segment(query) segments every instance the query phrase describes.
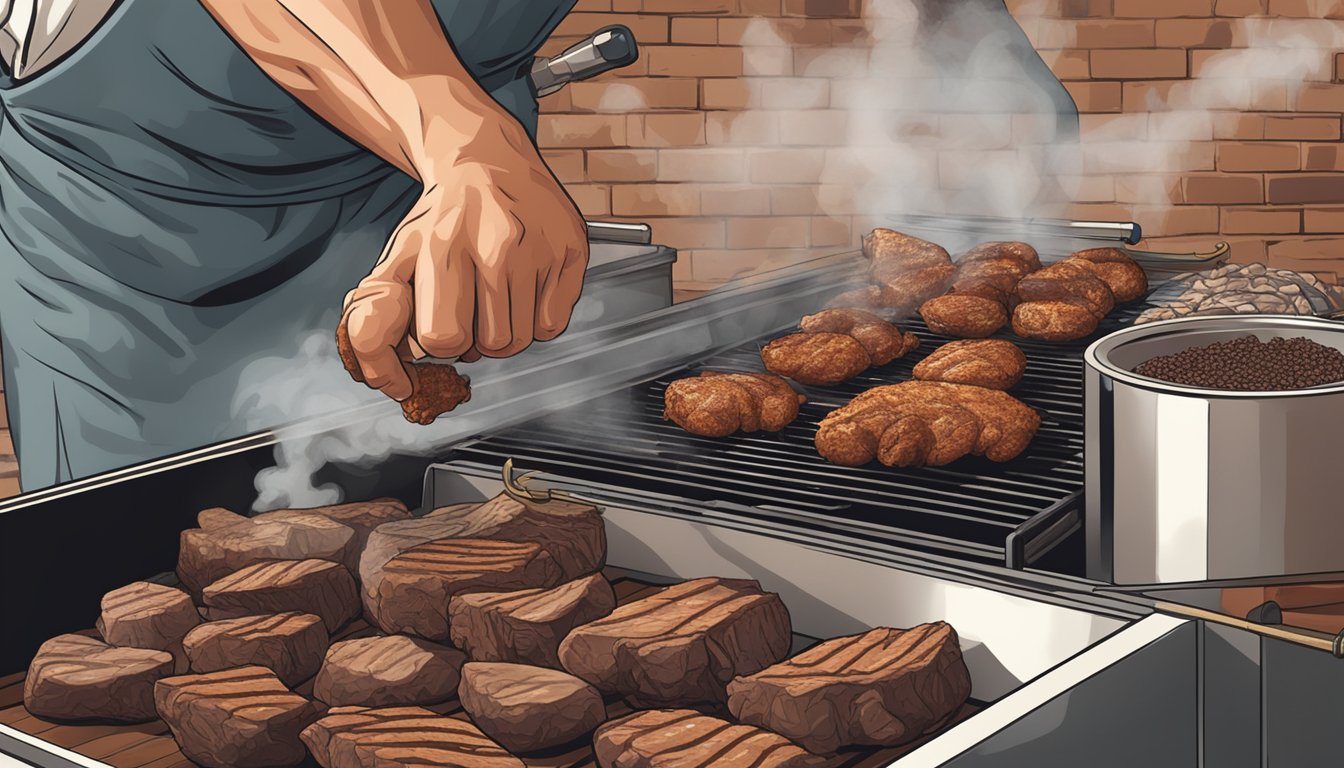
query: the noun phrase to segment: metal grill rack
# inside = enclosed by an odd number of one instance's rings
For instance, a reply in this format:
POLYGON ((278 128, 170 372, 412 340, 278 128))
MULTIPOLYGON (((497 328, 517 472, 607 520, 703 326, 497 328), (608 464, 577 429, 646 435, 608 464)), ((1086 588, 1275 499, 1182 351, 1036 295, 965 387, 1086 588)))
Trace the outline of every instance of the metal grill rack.
MULTIPOLYGON (((1003 464, 972 457, 941 468, 839 467, 819 457, 812 442, 819 420, 866 388, 910 379, 913 365, 949 339, 932 333, 917 319, 901 324, 922 338, 917 352, 834 388, 804 388, 809 400, 794 423, 779 434, 737 435, 722 439, 697 437, 662 419, 662 394, 669 381, 702 370, 761 370, 758 349, 768 338, 718 354, 678 372, 457 447, 451 459, 498 465, 512 457, 520 470, 534 470, 576 481, 619 487, 686 500, 758 519, 842 534, 933 553, 1021 568, 1035 562, 1080 528, 1083 481, 1083 405, 1081 353, 1091 339, 1065 344, 1052 344, 1012 338, 1029 357, 1025 378, 1011 393, 1042 413, 1042 425, 1026 452, 1003 464)), ((1136 308, 1114 313, 1097 332, 1100 336, 1132 321, 1136 308)))

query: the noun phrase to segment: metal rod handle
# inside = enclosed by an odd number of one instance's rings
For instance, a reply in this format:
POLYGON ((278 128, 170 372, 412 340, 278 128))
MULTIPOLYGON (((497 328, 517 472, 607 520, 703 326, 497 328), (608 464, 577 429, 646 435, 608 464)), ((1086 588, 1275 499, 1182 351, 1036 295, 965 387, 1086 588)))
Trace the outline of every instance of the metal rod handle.
POLYGON ((646 245, 652 244, 652 237, 651 228, 648 224, 638 223, 596 222, 586 222, 588 240, 595 242, 601 242, 646 245))

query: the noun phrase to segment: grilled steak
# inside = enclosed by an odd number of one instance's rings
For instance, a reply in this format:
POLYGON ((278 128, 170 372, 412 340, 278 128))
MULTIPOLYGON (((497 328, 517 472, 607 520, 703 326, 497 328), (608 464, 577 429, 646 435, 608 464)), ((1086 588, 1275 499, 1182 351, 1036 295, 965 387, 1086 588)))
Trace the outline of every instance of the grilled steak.
POLYGON ((776 375, 763 373, 724 373, 703 370, 699 376, 678 379, 670 383, 664 393, 664 417, 691 433, 711 437, 722 437, 738 432, 778 432, 796 419, 800 405, 807 398, 796 393, 788 383, 776 375))
POLYGON ((574 627, 606 616, 615 608, 616 598, 610 585, 601 574, 595 574, 550 589, 532 589, 509 592, 484 592, 454 595, 449 604, 450 636, 454 645, 464 650, 473 661, 510 662, 560 669, 558 650, 561 641, 574 627))
POLYGON ((96 719, 123 722, 141 722, 155 719, 154 683, 173 672, 174 657, 166 651, 136 648, 117 648, 84 635, 60 635, 44 643, 30 664, 24 686, 24 705, 30 713, 39 717, 66 720, 96 719))
POLYGON ((461 667, 465 660, 463 652, 421 639, 401 636, 352 639, 332 645, 323 662, 314 684, 313 696, 331 706, 363 706, 372 707, 434 704, 452 698, 456 692, 461 667))
POLYGON ((322 618, 313 614, 298 612, 286 612, 273 615, 248 616, 211 622, 200 625, 187 634, 184 643, 191 670, 197 673, 207 673, 243 666, 260 666, 270 669, 287 686, 294 686, 316 674, 328 647, 329 637, 322 618))
POLYGON ((730 711, 739 720, 779 733, 815 753, 829 754, 845 746, 899 746, 940 728, 962 707, 970 693, 970 680, 954 629, 939 621, 906 630, 879 628, 860 635, 832 639, 773 667, 734 680, 728 685, 730 711))
POLYGON ((263 513, 254 517, 256 521, 293 520, 302 520, 305 516, 316 515, 351 528, 354 532, 354 542, 347 552, 351 555, 342 561, 353 575, 358 573, 360 556, 372 531, 379 526, 387 523, 411 518, 411 514, 405 504, 396 499, 384 498, 371 501, 351 503, 306 509, 286 509, 263 513))
POLYGON ((105 594, 101 602, 101 615, 97 622, 97 629, 105 641, 112 645, 169 651, 175 658, 175 672, 186 672, 188 661, 181 642, 187 632, 200 623, 201 618, 189 595, 180 590, 149 582, 136 582, 105 594))
POLYGON ((448 609, 450 598, 459 593, 554 586, 564 580, 557 563, 538 544, 462 538, 433 541, 408 549, 390 560, 382 569, 382 578, 368 605, 369 613, 384 632, 413 634, 430 640, 447 641, 450 636, 448 609))
POLYGON ((795 333, 772 340, 761 349, 761 358, 767 370, 807 385, 818 386, 833 386, 849 380, 870 367, 873 363, 868 352, 858 340, 848 334, 834 333, 795 333))
POLYGON ((1144 269, 1122 250, 1115 248, 1098 248, 1079 251, 1072 254, 1068 259, 1084 262, 1111 290, 1117 303, 1128 303, 1143 297, 1148 292, 1148 282, 1144 269))
POLYGON ((307 755, 298 734, 322 714, 321 706, 289 691, 269 669, 252 666, 205 674, 165 678, 155 685, 154 696, 158 712, 168 726, 184 755, 198 765, 208 768, 267 768, 299 765, 307 755))
POLYGON ((524 764, 486 736, 475 726, 465 721, 443 716, 419 707, 400 707, 383 709, 337 708, 304 730, 301 737, 316 761, 323 768, 426 768, 430 766, 452 766, 456 768, 525 768, 524 764))
POLYGON ((212 530, 248 522, 249 518, 223 508, 208 508, 197 513, 197 522, 199 529, 212 530))
MULTIPOLYGON (((469 381, 460 375, 452 365, 438 363, 426 363, 407 366, 412 388, 412 394, 401 403, 403 414, 407 421, 424 425, 431 424, 439 416, 470 400, 470 390, 469 381)), ((338 353, 346 370, 356 382, 365 382, 350 339, 345 319, 339 323, 336 333, 338 353)))
POLYGON ((595 732, 594 745, 598 764, 604 768, 819 768, 830 764, 825 759, 809 753, 781 736, 752 726, 733 723, 693 711, 672 709, 639 712, 603 725, 595 732))
MULTIPOLYGON (((177 574, 183 586, 196 598, 206 586, 244 567, 268 561, 318 559, 344 563, 352 559, 357 542, 355 531, 347 526, 319 515, 297 515, 283 519, 262 520, 247 518, 243 522, 211 528, 189 529, 181 533, 177 574)), ((209 510, 206 519, 212 524, 221 517, 220 510, 209 510)))
POLYGON ((363 584, 366 609, 370 606, 371 598, 378 590, 383 568, 392 558, 409 548, 439 539, 457 538, 496 539, 501 541, 538 543, 544 548, 544 556, 555 561, 565 580, 578 578, 600 570, 605 560, 606 549, 605 528, 599 511, 594 506, 558 500, 545 503, 521 503, 503 494, 483 504, 462 504, 435 510, 424 517, 380 525, 370 536, 361 561, 359 575, 363 584))
POLYGON ((725 684, 735 676, 755 672, 784 657, 791 645, 791 627, 788 612, 777 594, 763 592, 754 580, 703 578, 677 584, 615 609, 609 616, 576 628, 562 642, 558 654, 565 670, 591 683, 604 693, 620 694, 639 707, 718 705, 725 700, 725 684))
POLYGON ((1025 354, 1012 342, 996 339, 952 341, 940 347, 914 367, 913 374, 915 379, 971 385, 998 390, 1008 390, 1019 382, 1024 374, 1027 362, 1025 354))
POLYGON ((472 663, 463 666, 459 695, 462 706, 484 733, 514 753, 533 752, 568 743, 590 733, 606 719, 605 708, 601 694, 583 680, 561 671, 508 663, 472 663))
POLYGON ((321 617, 328 632, 333 632, 359 615, 358 588, 347 569, 338 563, 322 560, 302 560, 261 563, 242 569, 213 583, 202 592, 206 615, 211 621, 243 616, 272 614, 293 611, 313 613, 321 617))
POLYGON ((809 333, 838 333, 851 336, 863 346, 869 357, 871 366, 882 366, 902 357, 918 348, 920 343, 917 335, 902 332, 897 326, 870 312, 851 308, 831 308, 802 318, 799 325, 801 331, 809 333))

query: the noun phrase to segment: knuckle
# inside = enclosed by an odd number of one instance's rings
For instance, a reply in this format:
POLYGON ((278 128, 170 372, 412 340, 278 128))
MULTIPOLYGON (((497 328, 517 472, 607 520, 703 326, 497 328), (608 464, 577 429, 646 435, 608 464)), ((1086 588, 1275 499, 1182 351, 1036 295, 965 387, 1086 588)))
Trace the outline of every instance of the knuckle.
POLYGON ((466 332, 457 328, 431 328, 417 333, 417 341, 426 352, 437 357, 447 357, 459 353, 469 346, 470 340, 466 332))

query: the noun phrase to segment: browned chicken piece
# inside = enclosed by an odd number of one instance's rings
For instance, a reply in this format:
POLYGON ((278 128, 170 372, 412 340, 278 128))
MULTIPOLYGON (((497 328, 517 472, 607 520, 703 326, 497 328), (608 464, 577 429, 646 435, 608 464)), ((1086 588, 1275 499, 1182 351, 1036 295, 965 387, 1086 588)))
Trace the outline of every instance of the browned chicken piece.
POLYGON ((824 332, 846 334, 856 339, 867 351, 872 366, 885 365, 910 353, 919 347, 919 339, 915 334, 902 332, 900 328, 872 313, 852 308, 829 309, 804 317, 800 323, 800 329, 805 332, 814 333, 824 332))
POLYGON ((1148 290, 1148 283, 1145 270, 1126 253, 1116 248, 1098 248, 1075 252, 1068 258, 1086 263, 1098 277, 1106 283, 1113 293, 1117 303, 1126 303, 1134 301, 1146 295, 1148 290))
POLYGON ((1089 336, 1098 328, 1099 320, 1084 304, 1067 301, 1041 301, 1020 304, 1013 313, 1012 326, 1015 334, 1022 337, 1055 342, 1071 341, 1089 336))
POLYGON ((998 339, 955 340, 940 347, 914 367, 913 374, 916 379, 964 384, 999 390, 1008 390, 1017 384, 1024 374, 1027 363, 1026 355, 1012 342, 998 339))
POLYGON ((940 382, 911 381, 873 388, 854 398, 851 402, 824 417, 814 438, 819 454, 833 463, 857 466, 875 458, 890 466, 941 465, 966 455, 983 455, 995 462, 1008 461, 1023 452, 1040 426, 1040 417, 1033 409, 1004 392, 966 385, 940 382))
POLYGON ((931 242, 885 228, 878 228, 863 238, 863 252, 870 262, 869 277, 883 291, 879 295, 888 307, 914 309, 929 299, 945 292, 954 270, 950 256, 945 249, 931 242))
MULTIPOLYGON (((403 414, 407 421, 429 426, 439 416, 470 400, 470 390, 469 381, 458 373, 452 365, 427 363, 408 366, 412 389, 412 395, 401 403, 403 414)), ((345 368, 356 382, 364 382, 348 333, 346 325, 343 320, 338 326, 336 334, 338 353, 345 368)))
POLYGON ((1095 274, 1090 267, 1072 260, 1068 259, 1055 263, 1023 278, 1017 286, 1017 295, 1022 302, 1065 301, 1080 304, 1086 308, 1099 320, 1103 318, 1114 308, 1115 298, 1108 285, 1095 274))
POLYGON ((977 245, 958 259, 952 281, 952 292, 931 299, 921 305, 919 312, 932 331, 945 335, 960 338, 985 338, 995 333, 1008 323, 1011 311, 1016 302, 1016 287, 1024 277, 1040 268, 1039 256, 1032 246, 1019 242, 991 242, 977 245))
POLYGON ((681 378, 670 383, 664 393, 664 417, 691 433, 708 437, 723 437, 737 432, 780 431, 797 417, 800 405, 807 400, 780 377, 764 373, 724 373, 705 371, 698 377, 681 378))
POLYGON ((851 335, 834 333, 794 333, 771 341, 761 351, 761 357, 766 369, 774 373, 810 386, 833 386, 851 379, 871 366, 871 358, 862 344, 851 335))

